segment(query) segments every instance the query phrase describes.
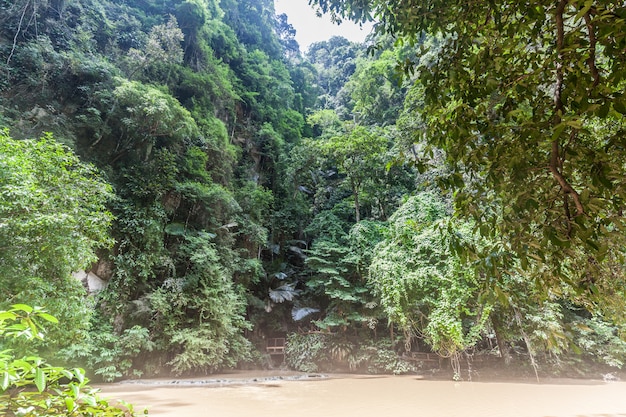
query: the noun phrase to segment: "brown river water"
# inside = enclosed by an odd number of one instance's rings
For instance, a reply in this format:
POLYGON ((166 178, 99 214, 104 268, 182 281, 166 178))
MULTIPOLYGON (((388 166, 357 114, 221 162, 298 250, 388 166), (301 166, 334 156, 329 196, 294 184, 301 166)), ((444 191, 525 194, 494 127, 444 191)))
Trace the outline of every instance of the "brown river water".
POLYGON ((258 377, 256 381, 246 377, 231 374, 225 379, 213 379, 209 381, 190 380, 172 384, 168 381, 154 381, 142 383, 124 383, 101 386, 103 397, 120 398, 134 404, 137 411, 148 409, 150 416, 187 417, 201 416, 220 417, 352 417, 605 417, 626 416, 626 382, 604 382, 600 380, 558 380, 510 382, 463 382, 424 380, 414 376, 354 376, 338 375, 290 380, 291 374, 258 377))

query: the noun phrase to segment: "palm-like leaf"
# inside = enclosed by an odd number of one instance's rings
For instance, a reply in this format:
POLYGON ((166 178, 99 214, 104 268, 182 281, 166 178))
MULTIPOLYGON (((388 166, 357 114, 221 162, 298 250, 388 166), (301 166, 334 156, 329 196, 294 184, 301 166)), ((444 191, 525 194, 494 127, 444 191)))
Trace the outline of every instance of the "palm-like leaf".
POLYGON ((308 316, 314 313, 316 313, 320 311, 320 309, 309 307, 304 307, 300 308, 294 307, 291 312, 293 320, 295 321, 299 321, 308 316))
POLYGON ((299 291, 295 289, 295 283, 288 283, 280 286, 275 289, 269 289, 269 296, 272 301, 276 303, 281 303, 287 301, 292 301, 299 293, 299 291))

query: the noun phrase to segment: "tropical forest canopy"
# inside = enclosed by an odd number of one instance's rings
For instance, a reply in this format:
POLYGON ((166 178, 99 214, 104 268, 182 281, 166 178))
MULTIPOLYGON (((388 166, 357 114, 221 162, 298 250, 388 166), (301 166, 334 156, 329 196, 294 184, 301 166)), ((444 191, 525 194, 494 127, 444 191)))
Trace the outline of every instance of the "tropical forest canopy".
POLYGON ((205 373, 240 366, 266 366, 265 340, 287 336, 286 361, 293 368, 306 371, 344 369, 401 373, 413 368, 396 353, 427 350, 451 358, 458 375, 460 354, 487 351, 507 363, 518 351, 538 370, 588 361, 620 367, 626 359, 624 249, 626 70, 626 8, 620 2, 483 2, 315 0, 310 3, 338 20, 375 21, 376 32, 362 45, 337 36, 300 51, 287 15, 276 16, 273 0, 0 0, 0 281, 0 311, 16 304, 40 306, 60 320, 41 341, 0 341, 18 351, 37 350, 64 364, 85 366, 92 375, 108 381, 124 377, 205 373), (77 277, 89 272, 103 281, 103 290, 92 292, 77 277))

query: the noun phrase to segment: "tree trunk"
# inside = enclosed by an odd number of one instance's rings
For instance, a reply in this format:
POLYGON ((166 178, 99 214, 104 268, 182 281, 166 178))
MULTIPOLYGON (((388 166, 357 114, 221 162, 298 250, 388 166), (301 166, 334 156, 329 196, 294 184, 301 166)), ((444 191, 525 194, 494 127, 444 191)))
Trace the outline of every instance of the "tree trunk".
POLYGON ((355 202, 355 209, 356 223, 360 222, 360 210, 359 195, 358 191, 355 190, 353 193, 354 194, 355 202))
POLYGON ((496 315, 492 313, 491 316, 491 320, 494 331, 496 338, 496 342, 499 350, 500 356, 503 360, 506 366, 510 361, 510 357, 508 347, 503 337, 501 324, 499 320, 496 315))

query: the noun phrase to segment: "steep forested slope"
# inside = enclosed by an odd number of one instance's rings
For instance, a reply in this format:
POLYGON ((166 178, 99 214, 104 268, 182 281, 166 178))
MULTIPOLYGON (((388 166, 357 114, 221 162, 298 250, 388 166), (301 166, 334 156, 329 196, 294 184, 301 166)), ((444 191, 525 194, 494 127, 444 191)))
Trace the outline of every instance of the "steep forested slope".
MULTIPOLYGON (((290 192, 282 181, 286 146, 301 139, 308 89, 305 71, 286 59, 286 45, 293 49, 293 34, 287 22, 276 19, 272 1, 88 1, 34 1, 2 2, 2 122, 16 138, 37 137, 46 131, 75 150, 83 160, 94 163, 116 192, 108 204, 115 219, 112 228, 113 246, 99 253, 99 261, 91 268, 109 284, 98 300, 94 329, 70 354, 87 357, 105 377, 117 376, 131 368, 133 355, 153 350, 148 368, 153 370, 166 364, 179 372, 216 369, 247 357, 251 352, 242 332, 251 326, 245 322, 247 288, 265 277, 259 254, 268 245, 271 210, 280 209, 282 197, 290 192), (118 353, 103 355, 108 348, 118 353)), ((9 292, 7 303, 24 302, 42 303, 44 297, 63 298, 61 287, 52 286, 24 301, 22 292, 9 292)), ((83 319, 48 306, 64 321, 67 328, 84 328, 83 319)), ((53 279, 44 275, 37 277, 42 284, 53 279)))

